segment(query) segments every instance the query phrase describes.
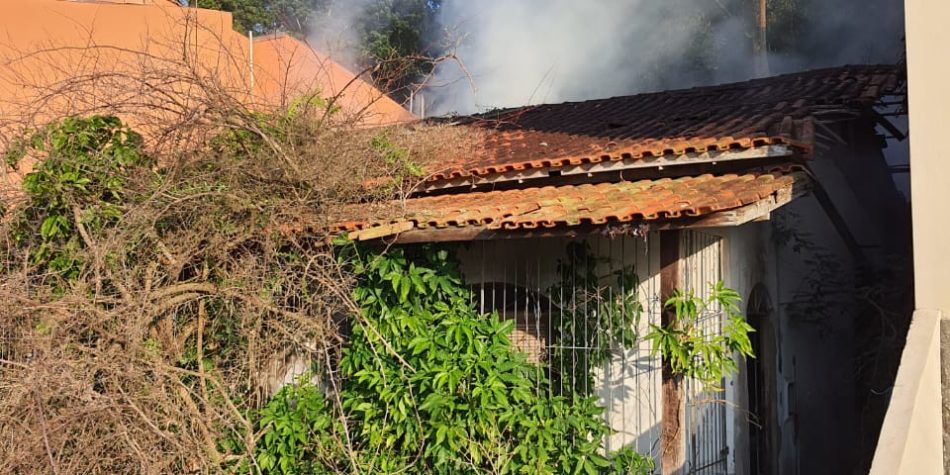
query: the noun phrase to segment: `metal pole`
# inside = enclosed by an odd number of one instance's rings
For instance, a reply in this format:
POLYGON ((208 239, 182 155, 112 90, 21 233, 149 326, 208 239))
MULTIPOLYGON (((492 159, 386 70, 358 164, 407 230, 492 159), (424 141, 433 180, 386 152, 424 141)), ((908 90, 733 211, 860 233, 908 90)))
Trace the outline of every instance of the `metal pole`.
POLYGON ((755 23, 756 26, 753 38, 753 54, 754 72, 757 77, 764 77, 769 75, 768 55, 767 34, 768 19, 767 16, 767 0, 755 0, 757 4, 756 18, 755 23))
POLYGON ((254 70, 254 48, 253 31, 249 29, 248 33, 249 41, 249 60, 250 82, 250 86, 252 93, 255 85, 254 70))

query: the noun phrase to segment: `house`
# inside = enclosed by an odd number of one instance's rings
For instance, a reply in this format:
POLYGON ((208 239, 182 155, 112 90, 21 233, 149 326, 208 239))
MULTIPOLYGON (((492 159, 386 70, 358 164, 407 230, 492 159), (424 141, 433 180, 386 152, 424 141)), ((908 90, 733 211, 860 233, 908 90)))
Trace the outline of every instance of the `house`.
POLYGON ((322 97, 340 96, 334 105, 364 125, 382 125, 414 119, 410 113, 354 73, 296 39, 282 34, 251 38, 232 29, 232 18, 229 12, 183 7, 173 0, 114 0, 90 1, 32 0, 0 3, 0 131, 17 124, 37 124, 69 114, 113 113, 135 122, 143 118, 171 120, 177 110, 191 106, 201 86, 212 87, 253 109, 286 105, 300 95, 316 92, 322 97))
MULTIPOLYGON (((729 84, 581 102, 523 107, 440 121, 470 131, 475 150, 425 165, 429 175, 413 197, 380 209, 362 205, 347 211, 353 218, 335 228, 357 241, 402 245, 438 243, 454 251, 479 307, 515 321, 514 344, 548 369, 552 378, 576 391, 597 395, 615 432, 603 442, 607 450, 628 444, 660 461, 663 473, 753 474, 847 473, 868 463, 883 413, 862 409, 878 407, 859 367, 868 348, 866 327, 882 324, 856 290, 893 282, 881 276, 890 257, 906 258, 909 244, 909 211, 881 148, 904 137, 888 118, 903 113, 903 70, 893 66, 844 66, 729 84), (660 305, 677 288, 703 295, 718 280, 742 294, 746 317, 758 331, 753 335, 756 358, 741 363, 739 373, 722 381, 722 393, 686 381, 684 414, 677 417, 676 398, 667 393, 662 360, 641 337, 668 318, 660 305)), ((712 311, 701 323, 710 334, 721 330, 721 315, 712 311)))

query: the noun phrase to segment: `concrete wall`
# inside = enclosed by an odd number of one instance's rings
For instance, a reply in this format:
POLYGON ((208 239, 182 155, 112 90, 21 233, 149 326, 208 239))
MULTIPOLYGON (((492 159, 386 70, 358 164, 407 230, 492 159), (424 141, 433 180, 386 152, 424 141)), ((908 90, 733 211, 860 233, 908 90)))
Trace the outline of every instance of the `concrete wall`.
MULTIPOLYGON (((767 416, 772 428, 769 473, 788 474, 821 473, 849 473, 855 463, 859 426, 854 394, 854 316, 845 303, 827 304, 828 295, 817 295, 823 312, 811 312, 805 281, 820 277, 815 266, 818 249, 834 257, 835 262, 842 266, 839 285, 846 287, 853 285, 848 251, 814 198, 804 197, 774 213, 771 222, 750 223, 738 228, 722 228, 709 231, 724 237, 723 261, 726 284, 747 300, 757 284, 765 288, 773 306, 768 335, 760 335, 772 342, 774 354, 758 356, 760 364, 768 365, 775 405, 767 416), (794 249, 797 238, 810 242, 800 249, 794 249)), ((734 412, 731 423, 739 449, 731 454, 730 473, 749 474, 749 414, 739 410, 734 412)), ((748 374, 743 364, 740 373, 727 382, 727 399, 737 401, 741 408, 749 407, 748 374)))
MULTIPOLYGON (((950 238, 950 206, 950 168, 947 164, 948 155, 945 143, 947 128, 950 123, 950 89, 945 85, 950 73, 950 62, 946 58, 946 49, 950 44, 950 30, 946 26, 950 20, 950 3, 924 0, 906 0, 905 5, 909 99, 911 138, 911 188, 913 209, 915 292, 917 309, 941 312, 942 316, 950 315, 950 256, 945 247, 950 238)), ((949 440, 946 421, 950 421, 950 409, 944 405, 944 439, 949 440)), ((935 463, 932 457, 919 460, 923 467, 935 463)), ((926 350, 908 345, 906 352, 926 350)), ((944 345, 942 351, 947 353, 950 349, 944 345)), ((943 450, 948 451, 945 443, 943 450)))
POLYGON ((950 44, 950 2, 927 0, 905 0, 908 79, 910 116, 911 188, 913 208, 915 280, 916 308, 939 310, 945 315, 950 314, 950 253, 946 251, 950 238, 950 153, 947 144, 950 122, 950 89, 947 82, 950 77, 950 63, 946 51, 950 44))
MULTIPOLYGON (((938 474, 947 470, 944 458, 946 433, 948 406, 943 404, 943 425, 941 421, 941 352, 945 353, 942 373, 946 374, 948 342, 940 342, 939 331, 941 316, 950 312, 950 255, 945 248, 950 239, 950 168, 947 164, 946 134, 950 123, 950 88, 946 86, 950 71, 945 49, 950 45, 950 3, 925 0, 905 0, 910 141, 915 297, 916 311, 902 356, 901 363, 873 462, 871 474, 938 474)), ((948 399, 945 387, 943 398, 948 399)))
POLYGON ((779 472, 783 474, 850 473, 857 463, 859 432, 859 406, 856 399, 855 364, 856 342, 854 325, 857 318, 853 294, 855 268, 847 247, 815 198, 810 196, 797 200, 775 213, 770 231, 769 272, 775 278, 771 286, 774 290, 779 348, 777 375, 779 440, 779 472))
POLYGON ((921 475, 936 475, 942 473, 942 426, 940 417, 941 405, 940 313, 935 311, 919 311, 914 314, 914 319, 907 337, 907 349, 903 354, 890 405, 886 416, 870 473, 872 475, 892 475, 896 474, 921 475))
MULTIPOLYGON (((727 285, 737 290, 746 300, 757 285, 762 285, 773 304, 768 338, 775 346, 775 354, 760 357, 759 364, 769 364, 775 398, 770 420, 774 431, 771 441, 771 456, 775 459, 769 473, 790 474, 821 473, 851 473, 860 464, 865 436, 862 423, 860 383, 856 375, 861 350, 856 328, 874 321, 856 310, 856 263, 848 247, 816 198, 808 195, 773 213, 770 222, 751 223, 741 227, 710 230, 724 238, 723 262, 727 285)), ((747 372, 743 370, 728 386, 729 400, 737 400, 742 407, 748 407, 747 372)), ((866 214, 859 198, 835 196, 841 212, 855 218, 866 214)), ((748 442, 749 415, 737 410, 732 423, 740 448, 748 442)), ((867 230, 859 235, 860 243, 880 243, 880 235, 871 230, 878 225, 867 220, 857 224, 867 230)), ((736 474, 748 473, 748 453, 736 451, 731 462, 736 474)), ((840 183, 835 195, 849 194, 846 183, 840 183)))

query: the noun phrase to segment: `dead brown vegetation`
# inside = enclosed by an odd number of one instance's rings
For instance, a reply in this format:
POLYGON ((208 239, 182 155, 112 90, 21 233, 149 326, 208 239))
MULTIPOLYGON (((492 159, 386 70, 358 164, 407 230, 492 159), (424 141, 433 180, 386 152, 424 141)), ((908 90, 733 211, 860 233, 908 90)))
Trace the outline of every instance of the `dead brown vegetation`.
MULTIPOLYGON (((97 205, 76 200, 67 202, 69 229, 76 239, 69 251, 80 264, 77 276, 68 278, 37 263, 35 242, 22 237, 25 227, 35 234, 42 223, 29 220, 28 210, 45 205, 15 189, 3 198, 7 212, 0 233, 0 473, 216 473, 254 462, 251 455, 257 437, 246 411, 260 406, 287 377, 287 368, 302 361, 312 369, 327 368, 339 346, 338 315, 358 313, 349 297, 350 277, 334 256, 324 229, 338 217, 341 205, 406 197, 421 177, 415 164, 431 162, 462 136, 456 129, 420 125, 413 128, 366 129, 359 126, 358 117, 337 111, 334 97, 307 96, 276 110, 250 110, 229 85, 185 61, 174 66, 143 56, 133 69, 91 72, 48 85, 44 100, 80 103, 91 86, 128 91, 80 112, 121 114, 147 133, 144 150, 159 165, 127 172, 118 218, 103 226, 91 226, 88 216, 97 205), (235 450, 224 439, 238 440, 245 450, 235 450)), ((8 146, 36 126, 33 116, 23 122, 3 124, 8 146)), ((32 159, 45 159, 42 151, 32 150, 32 159)))

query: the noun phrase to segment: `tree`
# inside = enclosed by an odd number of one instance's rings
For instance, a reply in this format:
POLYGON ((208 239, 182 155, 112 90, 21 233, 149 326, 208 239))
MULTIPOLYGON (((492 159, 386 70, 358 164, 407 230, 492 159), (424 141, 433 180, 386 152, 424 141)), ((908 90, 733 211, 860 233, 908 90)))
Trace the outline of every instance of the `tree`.
POLYGON ((438 14, 443 0, 366 0, 361 2, 349 0, 202 0, 193 2, 199 7, 232 12, 235 30, 244 33, 251 31, 260 34, 283 32, 302 38, 308 38, 318 30, 346 29, 355 33, 354 44, 342 45, 352 52, 353 64, 346 65, 359 70, 368 70, 377 85, 399 99, 408 99, 416 82, 432 71, 434 61, 430 60, 443 52, 438 40, 438 14))
POLYGON ((260 34, 282 31, 290 33, 296 36, 306 36, 309 32, 313 17, 317 13, 327 8, 332 0, 192 0, 195 7, 232 12, 234 29, 243 33, 250 31, 260 34))
POLYGON ((375 0, 367 9, 359 27, 361 36, 361 59, 363 66, 371 68, 374 80, 399 98, 408 98, 412 87, 420 78, 430 73, 433 67, 433 59, 443 53, 443 46, 432 40, 440 37, 437 31, 439 27, 437 16, 441 9, 442 0, 375 0))

